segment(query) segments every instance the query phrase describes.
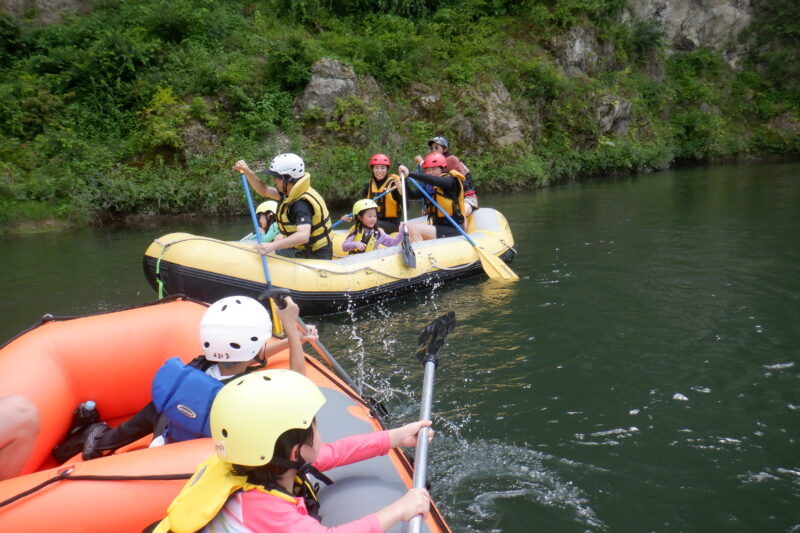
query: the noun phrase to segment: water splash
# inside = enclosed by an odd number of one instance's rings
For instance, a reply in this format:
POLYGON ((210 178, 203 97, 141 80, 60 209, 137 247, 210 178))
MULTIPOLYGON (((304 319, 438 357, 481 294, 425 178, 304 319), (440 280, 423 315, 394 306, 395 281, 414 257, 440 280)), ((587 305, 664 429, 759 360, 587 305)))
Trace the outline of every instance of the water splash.
POLYGON ((592 531, 603 531, 607 527, 597 516, 583 490, 565 477, 565 470, 585 470, 588 466, 548 455, 526 447, 485 440, 470 441, 457 437, 435 443, 430 467, 432 479, 438 480, 432 488, 432 494, 454 530, 471 532, 488 531, 501 533, 504 519, 520 520, 514 509, 527 509, 525 520, 533 520, 529 509, 539 506, 547 509, 549 515, 559 516, 565 523, 578 524, 592 531))

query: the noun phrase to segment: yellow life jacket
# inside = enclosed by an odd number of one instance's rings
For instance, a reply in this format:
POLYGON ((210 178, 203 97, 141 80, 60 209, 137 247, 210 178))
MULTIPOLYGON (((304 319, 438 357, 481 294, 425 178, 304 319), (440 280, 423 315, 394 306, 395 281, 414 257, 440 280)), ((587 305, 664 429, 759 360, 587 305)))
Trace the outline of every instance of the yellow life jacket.
MULTIPOLYGON (((390 219, 397 219, 399 215, 399 206, 397 200, 393 197, 393 193, 388 193, 376 201, 378 207, 377 211, 379 219, 383 220, 390 219)), ((397 175, 393 174, 388 176, 379 183, 374 178, 370 179, 367 197, 373 199, 395 184, 399 183, 400 178, 397 175)))
MULTIPOLYGON (((353 240, 355 242, 363 242, 366 246, 364 252, 369 252, 376 248, 377 237, 379 233, 377 226, 375 227, 366 241, 364 240, 365 236, 365 231, 364 227, 358 223, 359 229, 355 234, 353 240)), ((362 251, 355 249, 349 253, 362 253, 362 251)))
POLYGON ((287 198, 279 203, 277 217, 277 222, 281 233, 287 237, 297 232, 297 226, 289 220, 289 208, 295 202, 302 199, 308 201, 313 211, 309 241, 305 244, 294 247, 300 250, 309 249, 313 251, 319 250, 330 243, 331 223, 328 210, 324 200, 317 191, 310 187, 310 176, 307 172, 302 179, 296 182, 287 198))
MULTIPOLYGON (((463 214, 464 210, 464 185, 465 176, 454 170, 450 170, 440 176, 445 177, 449 176, 457 178, 459 189, 457 196, 449 196, 445 194, 444 190, 439 187, 433 186, 434 193, 432 198, 452 217, 457 224, 463 224, 464 220, 463 214)), ((439 210, 436 206, 426 202, 426 208, 428 219, 431 224, 449 224, 446 218, 439 210)))
POLYGON ((277 490, 268 490, 260 486, 248 483, 245 476, 234 474, 230 464, 223 461, 214 455, 199 465, 197 470, 168 508, 166 517, 156 527, 152 533, 193 533, 200 530, 213 520, 228 500, 230 496, 239 490, 259 490, 298 505, 298 499, 277 490))

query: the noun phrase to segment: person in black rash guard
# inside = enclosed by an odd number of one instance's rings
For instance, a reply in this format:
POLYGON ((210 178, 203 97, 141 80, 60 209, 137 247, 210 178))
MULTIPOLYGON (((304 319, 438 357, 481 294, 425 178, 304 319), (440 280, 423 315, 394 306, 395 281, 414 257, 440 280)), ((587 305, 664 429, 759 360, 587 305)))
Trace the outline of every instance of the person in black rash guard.
POLYGON ((255 245, 253 249, 262 255, 274 252, 281 256, 317 259, 332 259, 331 221, 327 207, 321 195, 310 186, 311 176, 305 172, 304 161, 297 154, 285 153, 274 158, 265 174, 274 180, 274 187, 268 186, 251 171, 244 160, 237 161, 233 168, 239 173, 244 175, 252 188, 259 194, 265 197, 279 200, 276 216, 280 235, 274 241, 255 245))
MULTIPOLYGON (((422 168, 427 173, 411 172, 403 165, 399 165, 398 172, 403 176, 409 176, 422 184, 427 184, 433 187, 433 198, 457 224, 464 226, 464 197, 463 176, 457 173, 446 172, 446 158, 440 153, 432 152, 426 156, 422 164, 422 168)), ((460 234, 459 230, 446 218, 436 206, 426 203, 426 209, 428 217, 428 224, 408 224, 410 242, 455 236, 460 234)), ((409 198, 420 198, 424 196, 412 187, 408 187, 407 192, 409 198)))

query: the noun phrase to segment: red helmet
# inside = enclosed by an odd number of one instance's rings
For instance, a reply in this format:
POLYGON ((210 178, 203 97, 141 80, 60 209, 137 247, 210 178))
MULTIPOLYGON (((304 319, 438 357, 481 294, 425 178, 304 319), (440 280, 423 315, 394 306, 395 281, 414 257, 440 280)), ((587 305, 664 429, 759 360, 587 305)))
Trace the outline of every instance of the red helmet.
POLYGON ((381 153, 377 153, 372 156, 370 160, 369 165, 371 167, 375 165, 384 165, 388 167, 390 166, 390 161, 389 157, 381 153))
POLYGON ((444 155, 440 153, 432 152, 427 155, 424 160, 422 164, 422 168, 426 169, 434 167, 442 167, 443 169, 447 167, 447 161, 444 155))

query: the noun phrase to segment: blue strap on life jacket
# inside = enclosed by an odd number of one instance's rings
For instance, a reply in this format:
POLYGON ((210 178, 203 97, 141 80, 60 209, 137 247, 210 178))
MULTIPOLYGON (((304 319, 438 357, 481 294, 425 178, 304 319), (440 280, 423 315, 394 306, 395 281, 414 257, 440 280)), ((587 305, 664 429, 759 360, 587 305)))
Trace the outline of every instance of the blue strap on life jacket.
POLYGON ((190 365, 185 365, 177 356, 167 360, 157 373, 152 384, 152 401, 157 410, 165 415, 168 421, 165 432, 166 442, 175 442, 205 437, 210 437, 210 413, 212 402, 225 383, 207 375, 202 371, 190 365))

